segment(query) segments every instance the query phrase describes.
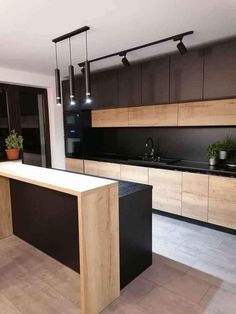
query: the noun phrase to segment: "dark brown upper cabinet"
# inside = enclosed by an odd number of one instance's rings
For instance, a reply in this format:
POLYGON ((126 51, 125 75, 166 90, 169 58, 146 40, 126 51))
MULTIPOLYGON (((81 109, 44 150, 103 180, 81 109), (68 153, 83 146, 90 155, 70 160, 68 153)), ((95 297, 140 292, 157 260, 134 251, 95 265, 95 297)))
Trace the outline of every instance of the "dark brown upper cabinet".
POLYGON ((117 70, 109 70, 105 72, 101 72, 97 74, 98 93, 98 97, 97 102, 98 102, 97 107, 102 108, 114 108, 118 106, 118 75, 117 70))
POLYGON ((202 100, 203 96, 203 72, 204 58, 202 50, 190 51, 186 54, 182 56, 183 55, 178 54, 171 56, 170 69, 170 102, 172 103, 198 100, 202 100))
POLYGON ((165 57, 163 58, 157 59, 143 63, 142 66, 142 104, 160 104, 169 103, 169 57, 165 57))
POLYGON ((223 43, 215 45, 209 48, 205 49, 205 56, 204 79, 204 99, 212 99, 221 98, 236 97, 236 41, 230 41, 232 42, 223 43))
POLYGON ((123 107, 136 106, 141 105, 141 65, 139 64, 137 65, 132 65, 128 67, 124 67, 118 70, 118 105, 119 107, 123 107))

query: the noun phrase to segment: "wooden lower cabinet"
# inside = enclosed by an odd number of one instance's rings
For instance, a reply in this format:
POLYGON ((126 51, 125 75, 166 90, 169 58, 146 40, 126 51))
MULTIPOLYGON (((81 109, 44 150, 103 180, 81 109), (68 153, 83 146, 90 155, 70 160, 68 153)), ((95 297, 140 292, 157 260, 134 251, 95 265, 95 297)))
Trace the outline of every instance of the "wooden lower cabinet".
POLYGON ((169 170, 149 168, 149 184, 153 186, 153 208, 159 210, 176 214, 181 215, 181 208, 182 176, 182 172, 169 170))
POLYGON ((66 170, 80 173, 84 173, 84 163, 83 159, 77 159, 69 158, 65 158, 65 168, 66 170))
POLYGON ((222 226, 233 229, 236 229, 236 178, 232 178, 213 176, 209 176, 209 205, 208 222, 214 224, 222 226))
POLYGON ((139 183, 148 184, 148 168, 138 166, 122 165, 121 166, 121 175, 120 179, 139 183))
POLYGON ((105 162, 89 160, 84 160, 84 170, 85 174, 95 175, 96 176, 100 176, 113 179, 120 179, 120 164, 105 162))
POLYGON ((182 193, 182 216, 188 217, 194 219, 207 222, 208 216, 208 192, 209 176, 204 174, 193 173, 183 172, 182 193))

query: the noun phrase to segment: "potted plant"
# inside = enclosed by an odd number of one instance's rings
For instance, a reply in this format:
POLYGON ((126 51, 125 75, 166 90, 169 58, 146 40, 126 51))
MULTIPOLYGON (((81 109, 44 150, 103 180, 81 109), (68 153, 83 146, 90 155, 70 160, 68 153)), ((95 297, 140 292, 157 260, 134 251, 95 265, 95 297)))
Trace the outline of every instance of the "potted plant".
POLYGON ((6 145, 7 149, 5 150, 7 155, 7 158, 10 160, 17 160, 19 157, 19 152, 23 147, 23 137, 15 132, 13 129, 5 140, 6 145))
POLYGON ((208 146, 207 150, 209 161, 209 165, 211 166, 215 166, 217 162, 217 158, 219 154, 220 144, 220 142, 218 141, 208 146))
POLYGON ((222 160, 226 160, 228 156, 228 154, 236 149, 236 144, 234 140, 233 141, 232 136, 228 136, 224 141, 220 143, 219 148, 219 159, 222 160))

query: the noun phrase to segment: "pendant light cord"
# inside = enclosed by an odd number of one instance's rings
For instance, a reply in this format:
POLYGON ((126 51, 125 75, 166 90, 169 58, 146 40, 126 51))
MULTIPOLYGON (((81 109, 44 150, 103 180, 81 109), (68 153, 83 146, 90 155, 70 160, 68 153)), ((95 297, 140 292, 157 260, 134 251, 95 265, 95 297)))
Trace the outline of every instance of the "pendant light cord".
POLYGON ((85 33, 85 40, 86 54, 86 59, 88 62, 88 45, 87 34, 87 30, 85 33))
POLYGON ((69 38, 69 53, 70 65, 72 65, 72 57, 71 44, 71 38, 69 38))
POLYGON ((55 54, 56 64, 56 68, 58 68, 58 58, 57 49, 57 45, 55 42, 55 54))

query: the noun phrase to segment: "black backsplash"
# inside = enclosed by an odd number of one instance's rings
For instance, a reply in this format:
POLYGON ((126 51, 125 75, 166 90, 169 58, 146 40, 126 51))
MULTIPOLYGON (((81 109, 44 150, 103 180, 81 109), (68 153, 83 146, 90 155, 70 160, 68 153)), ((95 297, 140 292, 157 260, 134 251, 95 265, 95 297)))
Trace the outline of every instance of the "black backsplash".
POLYGON ((226 136, 231 135, 236 139, 236 127, 183 127, 179 128, 175 127, 165 127, 161 128, 149 127, 147 128, 93 128, 88 131, 85 150, 86 156, 95 156, 110 153, 128 155, 143 155, 145 151, 145 142, 148 137, 152 137, 155 144, 155 151, 161 156, 165 157, 176 158, 199 161, 208 161, 206 150, 208 145, 219 140, 223 140, 226 136))

